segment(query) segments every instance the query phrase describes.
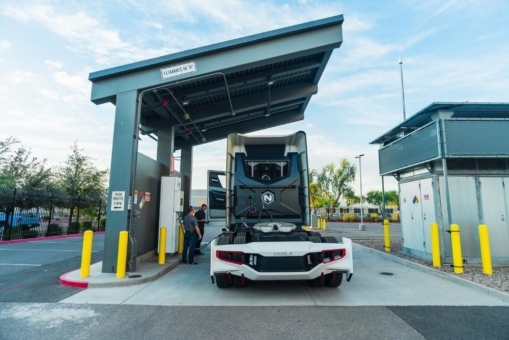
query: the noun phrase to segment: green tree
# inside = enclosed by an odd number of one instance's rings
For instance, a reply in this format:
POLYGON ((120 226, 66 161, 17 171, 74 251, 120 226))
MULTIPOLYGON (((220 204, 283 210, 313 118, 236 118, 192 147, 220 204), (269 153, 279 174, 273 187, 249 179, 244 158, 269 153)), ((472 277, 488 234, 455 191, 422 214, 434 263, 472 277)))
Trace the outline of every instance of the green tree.
POLYGON ((317 175, 316 170, 311 170, 308 175, 309 189, 310 208, 316 213, 316 209, 321 208, 322 208, 324 204, 323 193, 319 185, 320 184, 316 182, 316 179, 317 175))
POLYGON ((40 161, 35 157, 31 157, 31 150, 22 146, 15 150, 9 159, 5 160, 4 165, 0 172, 0 181, 3 186, 28 190, 51 190, 54 188, 53 181, 53 175, 51 169, 47 167, 46 159, 40 161))
POLYGON ((46 166, 46 159, 41 161, 31 155, 31 150, 21 146, 16 149, 12 147, 20 142, 17 139, 10 137, 5 140, 0 142, 0 186, 2 189, 2 195, 0 195, 0 211, 5 214, 5 220, 3 220, 3 224, 6 228, 10 228, 9 222, 14 211, 15 207, 24 210, 43 206, 46 198, 43 191, 51 190, 54 188, 53 175, 51 169, 46 166), (16 195, 14 190, 19 189, 33 192, 29 195, 16 195))
POLYGON ((345 200, 345 204, 346 204, 350 213, 352 213, 352 206, 360 203, 360 199, 359 196, 355 195, 355 193, 352 188, 348 187, 344 190, 344 192, 343 196, 345 200))
POLYGON ((365 198, 366 201, 371 204, 377 206, 378 210, 379 210, 379 214, 382 214, 382 192, 377 190, 372 190, 368 192, 367 191, 365 198))
POLYGON ((355 180, 356 170, 355 166, 350 163, 347 159, 342 159, 337 170, 333 162, 323 167, 320 172, 315 173, 320 189, 323 193, 324 198, 327 203, 329 218, 334 210, 333 208, 337 206, 340 198, 344 195, 346 189, 349 188, 349 184, 355 180))
MULTIPOLYGON (((63 166, 60 167, 57 174, 58 184, 62 192, 71 196, 85 196, 89 198, 93 198, 102 199, 106 190, 106 182, 108 170, 98 170, 94 165, 90 156, 84 154, 83 150, 79 149, 76 141, 71 147, 72 152, 68 157, 63 166)), ((87 208, 93 203, 89 200, 81 202, 78 200, 69 200, 65 206, 70 211, 69 220, 71 223, 74 211, 80 202, 80 207, 87 208)))
MULTIPOLYGON (((375 205, 379 209, 379 213, 382 214, 383 203, 382 196, 382 191, 373 190, 366 193, 366 201, 371 204, 375 205)), ((385 204, 387 206, 393 206, 399 209, 399 196, 398 191, 392 190, 384 192, 385 204)))
POLYGON ((394 207, 399 210, 399 195, 398 191, 394 190, 389 191, 385 192, 385 195, 386 205, 394 207))

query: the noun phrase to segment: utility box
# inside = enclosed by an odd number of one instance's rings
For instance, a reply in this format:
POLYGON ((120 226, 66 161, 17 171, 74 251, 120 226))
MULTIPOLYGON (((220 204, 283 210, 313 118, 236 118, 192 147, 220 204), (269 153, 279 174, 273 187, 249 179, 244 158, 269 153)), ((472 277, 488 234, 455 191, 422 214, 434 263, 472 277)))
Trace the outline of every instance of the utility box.
MULTIPOLYGON (((181 215, 183 211, 183 192, 181 189, 181 177, 162 177, 161 180, 160 215, 159 224, 159 230, 162 226, 167 228, 166 250, 166 254, 174 254, 178 252, 179 229, 180 225, 181 215)), ((158 252, 159 250, 159 242, 158 243, 158 252)), ((159 240, 160 232, 157 240, 159 240)))
POLYGON ((509 264, 509 175, 509 104, 501 103, 434 103, 409 118, 370 144, 380 144, 379 157, 380 174, 393 176, 398 180, 400 201, 400 216, 402 227, 402 252, 431 260, 430 223, 438 222, 442 262, 452 263, 452 256, 449 229, 450 224, 459 224, 463 259, 467 263, 481 263, 478 229, 478 224, 487 224, 489 229, 492 263, 497 264, 509 264))

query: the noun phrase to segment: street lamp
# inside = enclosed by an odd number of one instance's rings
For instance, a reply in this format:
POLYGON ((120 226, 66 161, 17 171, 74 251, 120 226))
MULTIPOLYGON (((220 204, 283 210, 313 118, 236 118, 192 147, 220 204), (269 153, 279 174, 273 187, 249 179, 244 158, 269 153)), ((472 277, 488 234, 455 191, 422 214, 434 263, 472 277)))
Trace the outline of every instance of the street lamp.
POLYGON ((363 223, 363 208, 362 201, 363 203, 362 190, 362 178, 361 161, 361 157, 365 156, 363 155, 365 154, 361 154, 355 157, 359 159, 359 172, 360 192, 360 197, 361 217, 361 222, 359 226, 359 230, 361 231, 365 231, 366 230, 366 226, 363 223))
POLYGON ((403 115, 405 121, 406 119, 405 100, 404 90, 403 73, 403 62, 401 58, 400 56, 399 60, 401 79, 402 95, 403 111, 403 115))

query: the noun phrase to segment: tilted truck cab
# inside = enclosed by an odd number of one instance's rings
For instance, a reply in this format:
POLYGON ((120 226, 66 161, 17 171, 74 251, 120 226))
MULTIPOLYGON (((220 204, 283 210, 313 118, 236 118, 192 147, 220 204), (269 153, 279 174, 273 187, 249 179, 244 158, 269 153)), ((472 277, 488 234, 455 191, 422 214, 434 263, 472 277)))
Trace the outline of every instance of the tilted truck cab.
POLYGON ((345 274, 348 282, 353 274, 352 244, 350 239, 343 238, 341 242, 330 236, 322 237, 321 233, 305 230, 302 226, 309 226, 310 220, 307 146, 305 132, 299 132, 285 136, 247 136, 236 133, 230 133, 227 138, 226 191, 226 221, 227 231, 211 244, 211 276, 219 288, 225 288, 229 286, 244 287, 248 280, 308 280, 311 286, 320 286, 339 287, 345 274))

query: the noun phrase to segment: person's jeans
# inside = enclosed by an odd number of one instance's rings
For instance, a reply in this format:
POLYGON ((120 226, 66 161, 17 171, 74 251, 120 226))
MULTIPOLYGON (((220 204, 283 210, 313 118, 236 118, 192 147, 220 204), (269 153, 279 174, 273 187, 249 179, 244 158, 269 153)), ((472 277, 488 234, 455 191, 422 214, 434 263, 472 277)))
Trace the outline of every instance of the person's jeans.
POLYGON ((193 263, 194 261, 194 250, 196 242, 198 237, 197 233, 188 231, 185 231, 184 239, 184 243, 182 257, 182 262, 185 263, 193 263))
POLYGON ((199 252, 201 247, 201 243, 203 239, 204 233, 204 226, 199 226, 200 231, 202 236, 202 238, 201 240, 197 240, 194 248, 195 249, 195 253, 199 252))

